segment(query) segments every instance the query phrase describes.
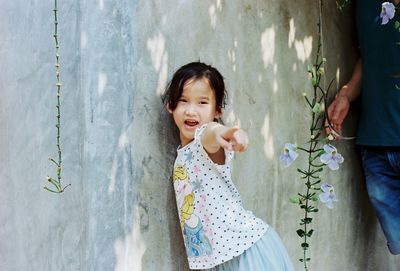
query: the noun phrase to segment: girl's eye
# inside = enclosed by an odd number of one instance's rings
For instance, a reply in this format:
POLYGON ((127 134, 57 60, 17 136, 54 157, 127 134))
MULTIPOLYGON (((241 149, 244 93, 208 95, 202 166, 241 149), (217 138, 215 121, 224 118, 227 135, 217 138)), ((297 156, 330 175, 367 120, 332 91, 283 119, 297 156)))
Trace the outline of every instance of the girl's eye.
POLYGON ((179 99, 178 102, 187 102, 187 100, 185 99, 179 99))
POLYGON ((206 101, 201 101, 200 104, 208 104, 208 102, 206 101))

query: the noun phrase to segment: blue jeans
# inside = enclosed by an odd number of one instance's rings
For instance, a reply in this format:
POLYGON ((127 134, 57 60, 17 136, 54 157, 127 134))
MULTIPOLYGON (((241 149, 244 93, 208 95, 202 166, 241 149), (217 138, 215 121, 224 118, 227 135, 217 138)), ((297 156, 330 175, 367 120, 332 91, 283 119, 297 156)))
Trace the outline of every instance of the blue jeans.
POLYGON ((360 146, 361 156, 368 193, 372 204, 374 208, 379 221, 386 238, 390 252, 395 255, 400 254, 400 148, 372 147, 360 146))

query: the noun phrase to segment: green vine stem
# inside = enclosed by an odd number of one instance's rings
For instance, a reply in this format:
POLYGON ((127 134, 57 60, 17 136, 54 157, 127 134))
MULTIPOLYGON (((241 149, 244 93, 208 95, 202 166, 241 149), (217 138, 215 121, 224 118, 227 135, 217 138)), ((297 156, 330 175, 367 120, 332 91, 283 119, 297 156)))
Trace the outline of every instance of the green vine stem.
POLYGON ((298 193, 298 202, 300 207, 304 212, 304 216, 300 221, 301 228, 297 230, 297 233, 302 239, 301 247, 303 251, 303 256, 298 260, 304 264, 304 270, 308 271, 308 264, 311 259, 308 255, 309 241, 314 231, 311 227, 313 219, 312 215, 319 211, 312 203, 318 201, 318 196, 316 192, 320 190, 319 185, 321 181, 320 173, 323 171, 324 164, 317 164, 315 160, 325 152, 318 144, 322 142, 325 143, 330 140, 326 138, 320 139, 321 134, 323 133, 325 120, 325 115, 323 114, 324 108, 320 108, 326 105, 330 84, 326 91, 320 86, 321 80, 325 72, 324 65, 326 60, 323 56, 322 49, 322 9, 323 1, 319 0, 319 7, 318 34, 317 49, 315 62, 312 67, 308 67, 308 71, 311 77, 311 81, 313 89, 312 101, 308 99, 307 95, 303 94, 307 103, 311 110, 312 118, 310 128, 309 148, 296 148, 308 154, 308 165, 306 170, 298 169, 302 179, 304 179, 305 189, 305 193, 298 193))
POLYGON ((60 141, 61 117, 61 105, 60 101, 61 91, 60 70, 60 62, 59 47, 60 49, 58 38, 58 21, 57 14, 58 16, 57 0, 55 0, 54 3, 54 35, 53 35, 55 43, 55 50, 56 54, 55 55, 56 59, 55 68, 56 72, 57 102, 56 109, 57 107, 57 116, 56 114, 57 121, 56 125, 57 131, 57 135, 56 142, 58 154, 58 161, 49 156, 49 160, 55 164, 56 168, 57 178, 55 179, 47 175, 47 182, 54 187, 50 188, 44 185, 44 189, 50 192, 55 193, 62 193, 67 187, 71 185, 71 183, 63 187, 61 182, 62 162, 62 154, 60 141))

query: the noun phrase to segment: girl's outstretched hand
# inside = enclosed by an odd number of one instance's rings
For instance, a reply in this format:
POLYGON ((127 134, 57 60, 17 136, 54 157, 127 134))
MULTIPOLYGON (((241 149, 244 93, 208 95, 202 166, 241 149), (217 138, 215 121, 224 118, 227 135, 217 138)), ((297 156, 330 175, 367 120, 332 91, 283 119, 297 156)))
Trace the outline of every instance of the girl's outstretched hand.
POLYGON ((217 143, 223 148, 229 150, 238 152, 242 152, 246 151, 249 143, 247 133, 238 127, 237 126, 233 127, 228 127, 222 126, 215 129, 215 134, 217 143))
POLYGON ((223 157, 225 152, 221 152, 221 148, 232 151, 242 152, 246 151, 249 143, 247 133, 238 127, 227 127, 221 124, 214 122, 208 124, 201 137, 202 143, 207 152, 211 154, 220 153, 223 157))

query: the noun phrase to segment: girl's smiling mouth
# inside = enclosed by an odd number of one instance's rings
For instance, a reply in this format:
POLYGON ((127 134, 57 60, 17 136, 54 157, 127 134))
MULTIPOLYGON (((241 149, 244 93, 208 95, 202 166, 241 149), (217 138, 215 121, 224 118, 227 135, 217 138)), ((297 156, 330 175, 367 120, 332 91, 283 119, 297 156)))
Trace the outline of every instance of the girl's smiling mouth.
POLYGON ((198 121, 194 120, 185 120, 184 123, 186 126, 193 127, 198 125, 199 123, 198 121))

